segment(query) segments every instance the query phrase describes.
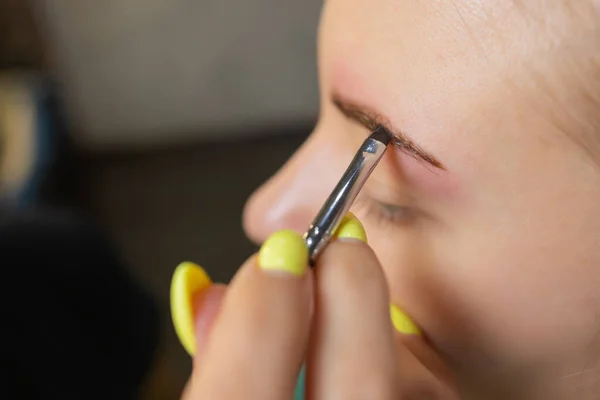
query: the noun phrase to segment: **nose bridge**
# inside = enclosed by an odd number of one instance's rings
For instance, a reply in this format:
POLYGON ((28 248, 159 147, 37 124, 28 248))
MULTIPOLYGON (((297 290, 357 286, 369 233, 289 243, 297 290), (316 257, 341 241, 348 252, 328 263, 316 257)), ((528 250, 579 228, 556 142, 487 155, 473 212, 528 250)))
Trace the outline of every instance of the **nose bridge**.
POLYGON ((334 186, 343 171, 343 162, 339 162, 334 143, 325 136, 315 132, 292 157, 282 169, 252 195, 247 204, 244 213, 244 227, 249 237, 256 242, 262 242, 270 233, 282 229, 291 229, 301 232, 305 230, 334 186))

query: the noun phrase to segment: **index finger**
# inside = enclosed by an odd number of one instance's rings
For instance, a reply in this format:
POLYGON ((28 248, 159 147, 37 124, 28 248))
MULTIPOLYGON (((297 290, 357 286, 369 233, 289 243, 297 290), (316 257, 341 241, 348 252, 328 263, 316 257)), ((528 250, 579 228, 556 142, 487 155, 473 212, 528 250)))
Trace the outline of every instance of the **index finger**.
POLYGON ((290 231, 283 231, 275 234, 266 241, 257 257, 252 257, 240 270, 232 282, 222 303, 203 352, 196 354, 195 368, 188 394, 188 399, 278 399, 291 398, 302 363, 308 339, 312 291, 307 248, 300 234, 290 231))

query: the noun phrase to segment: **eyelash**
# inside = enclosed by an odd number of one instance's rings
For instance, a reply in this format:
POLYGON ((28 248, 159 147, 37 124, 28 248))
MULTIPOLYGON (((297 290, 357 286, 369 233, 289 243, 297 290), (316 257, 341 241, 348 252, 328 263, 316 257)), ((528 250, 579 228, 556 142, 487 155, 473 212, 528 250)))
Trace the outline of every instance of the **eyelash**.
POLYGON ((417 215, 416 211, 412 207, 394 205, 377 200, 369 196, 361 196, 357 203, 362 209, 366 217, 372 217, 380 224, 385 227, 393 227, 397 228, 412 223, 417 215))

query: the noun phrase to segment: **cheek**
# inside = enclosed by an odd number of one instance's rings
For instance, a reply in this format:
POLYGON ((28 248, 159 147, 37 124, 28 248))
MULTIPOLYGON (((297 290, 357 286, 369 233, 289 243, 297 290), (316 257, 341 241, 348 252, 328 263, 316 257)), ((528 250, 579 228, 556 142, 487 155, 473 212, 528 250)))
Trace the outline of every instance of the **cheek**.
POLYGON ((461 215, 461 220, 454 223, 453 231, 441 232, 429 239, 432 257, 427 277, 429 282, 437 282, 437 291, 433 293, 426 311, 428 318, 426 322, 437 335, 435 339, 453 358, 465 364, 470 370, 477 369, 488 358, 509 369, 525 365, 557 371, 569 368, 582 360, 599 328, 597 320, 600 313, 600 254, 595 238, 600 234, 600 227, 592 203, 574 199, 573 194, 568 195, 571 199, 554 197, 548 187, 552 184, 548 181, 540 197, 523 186, 520 199, 508 190, 503 197, 503 207, 474 209, 461 215), (564 220, 561 215, 571 215, 564 220), (572 212, 578 208, 581 214, 572 212))
POLYGON ((453 363, 474 376, 536 367, 567 371, 589 352, 600 350, 600 343, 590 348, 600 327, 597 320, 600 315, 600 246, 595 238, 600 237, 600 212, 590 199, 600 198, 600 193, 558 187, 550 189, 558 174, 554 174, 541 184, 543 191, 531 187, 526 176, 518 197, 511 191, 503 191, 504 195, 493 193, 482 203, 471 201, 468 207, 453 207, 446 224, 422 229, 385 228, 370 218, 363 219, 371 243, 387 275, 392 301, 406 309, 424 329, 435 346, 453 363), (580 199, 572 193, 581 193, 580 199))
POLYGON ((460 201, 464 196, 457 175, 452 173, 448 170, 444 170, 438 169, 401 151, 390 149, 391 156, 404 184, 408 185, 416 191, 422 193, 425 197, 429 197, 437 199, 442 199, 446 202, 451 201, 460 201))
POLYGON ((492 360, 498 370, 515 371, 524 368, 539 370, 546 369, 555 373, 567 373, 582 362, 588 351, 597 355, 598 345, 591 346, 594 342, 593 337, 599 328, 597 320, 600 313, 600 299, 597 251, 595 263, 582 260, 578 254, 593 255, 592 249, 577 245, 577 250, 556 243, 554 249, 542 248, 535 240, 534 231, 527 237, 513 232, 486 238, 481 235, 482 229, 461 239, 448 242, 454 244, 452 251, 435 250, 441 257, 426 264, 427 274, 417 275, 413 282, 422 294, 419 311, 424 315, 423 323, 432 335, 433 340, 451 359, 470 373, 484 373, 492 360))

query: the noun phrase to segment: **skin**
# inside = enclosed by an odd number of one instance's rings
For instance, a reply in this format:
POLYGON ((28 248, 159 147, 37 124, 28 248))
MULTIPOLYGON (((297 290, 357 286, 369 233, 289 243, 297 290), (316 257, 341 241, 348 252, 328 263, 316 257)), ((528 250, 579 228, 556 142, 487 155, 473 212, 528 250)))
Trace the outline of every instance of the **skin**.
MULTIPOLYGON (((352 210, 365 225, 371 249, 328 248, 323 257, 328 260, 313 278, 317 297, 335 300, 316 308, 311 334, 296 336, 297 344, 307 340, 313 399, 353 398, 344 386, 382 395, 370 398, 397 398, 428 389, 438 398, 593 399, 600 391, 600 168, 595 136, 598 92, 590 59, 598 56, 598 10, 593 1, 545 2, 531 0, 509 1, 326 0, 318 45, 322 113, 313 134, 286 165, 249 199, 243 218, 249 237, 260 243, 271 233, 284 227, 304 232, 369 130, 346 117, 331 101, 335 95, 376 112, 443 164, 446 170, 437 169, 399 150, 390 148, 352 210), (426 338, 395 338, 392 345, 377 345, 366 339, 369 324, 386 338, 385 316, 376 313, 389 301, 399 305, 422 327, 426 338), (344 341, 344 334, 357 337, 354 348, 358 342, 371 347, 345 363, 349 367, 341 377, 327 372, 339 365, 327 360, 345 355, 331 349, 344 341), (332 318, 351 303, 355 316, 332 322, 332 318), (365 361, 373 373, 363 376, 365 361), (397 359, 390 364, 389 353, 397 359)), ((291 355, 287 365, 299 362, 291 355)))
POLYGON ((456 391, 446 366, 422 336, 405 336, 393 330, 389 313, 389 294, 383 270, 372 249, 361 241, 344 239, 332 242, 321 255, 314 271, 308 270, 301 276, 262 270, 255 257, 251 257, 239 270, 230 285, 214 285, 194 296, 197 350, 194 356, 193 373, 183 395, 186 400, 212 399, 229 400, 244 398, 251 399, 291 399, 301 365, 307 364, 306 394, 308 399, 322 400, 335 398, 352 399, 375 398, 385 400, 400 399, 456 399, 456 391))

